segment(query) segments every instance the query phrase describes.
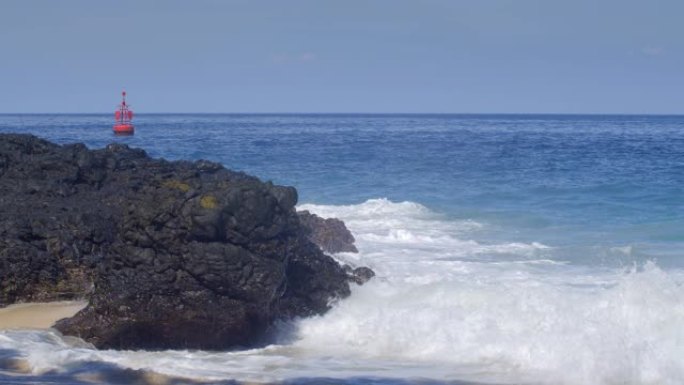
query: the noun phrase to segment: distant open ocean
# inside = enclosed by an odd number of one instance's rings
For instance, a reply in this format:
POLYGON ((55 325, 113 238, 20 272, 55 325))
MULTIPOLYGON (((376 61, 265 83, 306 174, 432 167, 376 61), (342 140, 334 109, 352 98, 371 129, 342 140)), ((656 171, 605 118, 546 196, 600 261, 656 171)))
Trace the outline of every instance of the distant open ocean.
POLYGON ((506 384, 627 385, 631 384, 680 385, 684 383, 684 116, 484 115, 286 115, 142 114, 135 119, 136 135, 116 138, 111 131, 113 116, 109 115, 0 115, 0 132, 30 133, 58 143, 84 142, 91 149, 118 142, 145 149, 152 157, 214 161, 276 183, 296 186, 300 197, 299 208, 344 220, 355 236, 360 254, 335 254, 336 259, 373 268, 378 276, 364 286, 354 287, 351 297, 336 304, 327 315, 303 320, 290 325, 295 337, 262 349, 233 352, 174 351, 154 352, 99 351, 73 345, 55 333, 25 330, 0 332, 0 349, 20 350, 37 376, 74 373, 86 367, 117 366, 214 381, 231 380, 264 382, 370 384, 448 384, 463 381, 506 384))

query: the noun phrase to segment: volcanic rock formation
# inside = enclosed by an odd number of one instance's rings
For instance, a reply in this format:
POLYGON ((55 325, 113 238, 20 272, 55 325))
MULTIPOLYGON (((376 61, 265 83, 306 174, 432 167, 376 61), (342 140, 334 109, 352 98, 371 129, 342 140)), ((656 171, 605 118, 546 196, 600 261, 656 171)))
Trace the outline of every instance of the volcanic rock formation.
POLYGON ((86 297, 91 303, 74 317, 60 321, 56 327, 65 334, 79 336, 101 348, 186 348, 219 349, 253 345, 258 342, 276 319, 321 314, 328 309, 332 300, 350 295, 349 280, 358 280, 308 239, 311 230, 304 230, 295 209, 298 194, 293 187, 277 186, 208 161, 176 162, 149 158, 144 151, 116 143, 99 150, 90 150, 81 144, 60 146, 28 135, 5 134, 0 136, 0 306, 26 301, 42 301, 86 297))

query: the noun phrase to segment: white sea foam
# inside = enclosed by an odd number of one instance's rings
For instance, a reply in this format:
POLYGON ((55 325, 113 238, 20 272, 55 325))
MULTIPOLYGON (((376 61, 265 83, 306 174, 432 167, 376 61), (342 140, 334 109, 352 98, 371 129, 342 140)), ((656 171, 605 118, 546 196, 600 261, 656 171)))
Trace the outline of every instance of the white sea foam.
POLYGON ((256 381, 323 377, 346 378, 430 378, 438 380, 465 379, 496 382, 582 385, 645 384, 671 385, 684 383, 684 274, 678 270, 665 271, 650 261, 625 269, 584 266, 554 257, 555 248, 537 243, 502 243, 476 237, 488 224, 442 217, 417 203, 376 199, 357 205, 342 206, 302 205, 298 207, 325 217, 342 218, 357 238, 358 254, 342 253, 334 256, 349 263, 371 266, 379 276, 362 286, 354 286, 351 297, 338 303, 324 316, 297 321, 294 342, 251 351, 222 353, 177 351, 155 352, 127 352, 99 351, 71 345, 52 332, 16 331, 0 333, 0 347, 20 352, 36 372, 73 370, 89 362, 105 362, 136 369, 150 369, 169 374, 214 380, 231 378, 256 381))
MULTIPOLYGON (((394 203, 384 200, 374 200, 355 207, 302 205, 307 209, 325 216, 338 217, 348 222, 358 241, 362 262, 372 265, 385 278, 357 288, 351 298, 341 303, 327 316, 301 321, 297 345, 309 348, 319 345, 339 356, 350 356, 476 366, 499 380, 528 380, 554 383, 583 384, 675 384, 684 382, 684 337, 684 290, 681 271, 664 272, 651 262, 628 270, 575 266, 563 261, 535 257, 541 255, 552 257, 552 248, 534 243, 483 244, 464 238, 472 228, 484 226, 470 221, 446 221, 415 203, 394 203), (374 216, 372 212, 382 212, 383 216, 374 216)), ((632 250, 628 245, 620 251, 632 250)))

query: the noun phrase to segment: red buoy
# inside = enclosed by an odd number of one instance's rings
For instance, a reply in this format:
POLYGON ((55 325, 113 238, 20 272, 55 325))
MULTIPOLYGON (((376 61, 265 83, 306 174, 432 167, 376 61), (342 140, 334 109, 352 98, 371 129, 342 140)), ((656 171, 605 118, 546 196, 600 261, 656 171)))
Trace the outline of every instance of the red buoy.
POLYGON ((117 135, 130 135, 134 134, 134 127, 132 123, 133 113, 129 108, 129 107, 126 103, 125 97, 127 92, 123 91, 122 94, 123 99, 117 111, 115 111, 115 119, 116 123, 113 127, 114 133, 117 135))

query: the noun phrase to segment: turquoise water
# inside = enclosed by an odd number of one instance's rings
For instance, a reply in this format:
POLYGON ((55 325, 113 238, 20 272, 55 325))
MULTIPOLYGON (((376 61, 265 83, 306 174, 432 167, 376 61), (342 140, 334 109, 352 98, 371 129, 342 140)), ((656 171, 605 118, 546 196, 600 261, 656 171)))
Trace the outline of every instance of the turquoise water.
POLYGON ((208 159, 280 184, 297 186, 301 209, 344 220, 357 239, 358 254, 343 253, 333 256, 346 263, 371 266, 379 276, 362 287, 353 287, 351 297, 336 304, 326 316, 296 321, 290 327, 296 338, 261 349, 244 352, 112 352, 78 347, 50 332, 22 331, 0 334, 0 348, 21 352, 36 373, 74 373, 93 363, 156 371, 206 380, 296 381, 353 384, 453 383, 462 380, 491 383, 592 385, 633 384, 674 385, 684 383, 684 152, 684 116, 426 115, 139 115, 135 137, 115 137, 111 132, 111 115, 0 115, 0 132, 27 132, 61 143, 84 142, 93 149, 120 141, 166 159, 208 159))

